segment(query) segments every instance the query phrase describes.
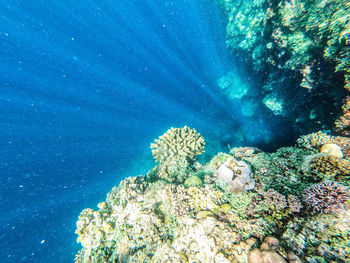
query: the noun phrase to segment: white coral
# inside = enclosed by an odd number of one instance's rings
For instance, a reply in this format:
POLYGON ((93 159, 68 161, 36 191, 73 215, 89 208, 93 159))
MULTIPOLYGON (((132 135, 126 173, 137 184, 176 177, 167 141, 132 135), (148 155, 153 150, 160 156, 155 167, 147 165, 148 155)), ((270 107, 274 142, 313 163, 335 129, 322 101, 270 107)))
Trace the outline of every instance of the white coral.
POLYGON ((242 192, 246 190, 250 190, 254 188, 256 182, 250 178, 251 171, 247 163, 240 161, 237 162, 233 159, 229 159, 217 169, 216 173, 216 177, 218 181, 225 182, 230 185, 230 191, 234 193, 242 192))

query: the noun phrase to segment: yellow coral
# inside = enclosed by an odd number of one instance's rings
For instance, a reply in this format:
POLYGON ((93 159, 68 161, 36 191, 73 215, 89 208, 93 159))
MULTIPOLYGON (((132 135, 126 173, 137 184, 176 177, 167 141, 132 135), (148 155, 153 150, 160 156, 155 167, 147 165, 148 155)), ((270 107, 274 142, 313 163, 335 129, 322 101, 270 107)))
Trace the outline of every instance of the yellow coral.
POLYGON ((343 158, 343 154, 341 148, 336 144, 325 144, 320 148, 320 152, 323 153, 325 153, 336 158, 340 158, 339 159, 343 158))
POLYGON ((340 180, 345 180, 349 177, 350 171, 350 162, 345 159, 341 159, 333 157, 332 155, 324 156, 317 156, 317 155, 311 160, 310 167, 310 171, 318 176, 323 180, 325 179, 327 180, 331 179, 332 181, 333 179, 340 180))
POLYGON ((194 129, 192 129, 186 126, 182 128, 172 128, 163 135, 156 139, 154 143, 151 144, 152 153, 155 160, 160 163, 167 160, 169 157, 179 159, 190 160, 194 159, 194 156, 202 154, 204 151, 204 147, 205 143, 203 137, 194 129))

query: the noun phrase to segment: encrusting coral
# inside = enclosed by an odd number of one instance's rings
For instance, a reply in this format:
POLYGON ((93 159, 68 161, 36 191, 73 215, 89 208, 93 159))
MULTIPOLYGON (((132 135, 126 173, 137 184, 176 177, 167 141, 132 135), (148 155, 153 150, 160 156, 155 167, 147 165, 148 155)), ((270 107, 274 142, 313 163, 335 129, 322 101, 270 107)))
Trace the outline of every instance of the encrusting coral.
MULTIPOLYGON (((310 156, 319 155, 339 161, 347 160, 321 154, 317 149, 302 146, 281 148, 276 153, 265 153, 255 148, 243 147, 231 149, 229 154, 219 153, 206 163, 193 165, 194 155, 171 154, 160 158, 161 162, 144 176, 129 177, 125 179, 107 195, 106 201, 99 204, 97 211, 89 208, 82 211, 77 222, 78 242, 83 246, 76 257, 76 263, 99 262, 213 262, 219 263, 240 262, 244 263, 255 262, 346 262, 350 260, 350 214, 347 184, 337 177, 326 180, 311 173, 312 169, 301 168, 313 163, 305 161, 310 156), (239 176, 245 173, 244 178, 255 181, 255 187, 249 190, 241 186, 240 191, 232 191, 231 186, 221 185, 218 171, 223 164, 230 166, 231 175, 239 176), (192 167, 174 170, 171 180, 165 180, 161 175, 160 167, 170 159, 186 159, 186 165, 192 167)), ((182 136, 179 145, 184 144, 182 136)), ((179 149, 177 144, 174 149, 179 149)))

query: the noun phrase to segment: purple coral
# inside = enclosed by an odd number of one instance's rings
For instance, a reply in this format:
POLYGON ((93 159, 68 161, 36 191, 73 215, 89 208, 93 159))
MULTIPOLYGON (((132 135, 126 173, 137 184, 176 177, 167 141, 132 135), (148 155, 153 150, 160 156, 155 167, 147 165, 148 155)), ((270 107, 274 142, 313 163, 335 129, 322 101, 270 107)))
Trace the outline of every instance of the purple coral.
POLYGON ((291 212, 299 213, 301 211, 302 207, 302 205, 297 197, 293 195, 288 195, 288 205, 291 212))
POLYGON ((273 189, 268 189, 267 191, 263 192, 263 196, 264 200, 268 205, 269 206, 274 206, 277 211, 280 211, 287 207, 287 203, 285 197, 273 189))
POLYGON ((343 207, 344 202, 349 199, 349 194, 348 189, 344 186, 336 182, 332 181, 324 181, 309 187, 304 190, 303 197, 304 201, 308 207, 317 212, 322 212, 327 214, 334 213, 339 209, 343 207))

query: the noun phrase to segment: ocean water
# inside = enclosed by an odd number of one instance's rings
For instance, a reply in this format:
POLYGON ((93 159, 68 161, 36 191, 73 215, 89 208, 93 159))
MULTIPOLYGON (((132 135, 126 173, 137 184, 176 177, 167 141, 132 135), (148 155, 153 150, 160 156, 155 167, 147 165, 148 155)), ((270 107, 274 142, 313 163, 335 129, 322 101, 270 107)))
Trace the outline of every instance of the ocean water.
POLYGON ((256 104, 255 88, 261 77, 254 74, 239 54, 231 54, 225 45, 225 16, 214 1, 207 0, 195 1, 129 1, 47 1, 1 1, 0 18, 0 99, 1 146, 0 151, 0 262, 72 262, 81 245, 76 243, 75 224, 79 214, 86 207, 96 208, 96 204, 104 199, 107 192, 123 178, 146 173, 154 164, 149 147, 150 143, 171 127, 182 127, 186 125, 197 129, 204 137, 207 143, 207 152, 203 159, 208 159, 213 154, 237 145, 256 146, 266 150, 272 150, 282 145, 292 144, 297 135, 293 133, 292 123, 256 104), (248 94, 249 99, 241 99, 248 94))

